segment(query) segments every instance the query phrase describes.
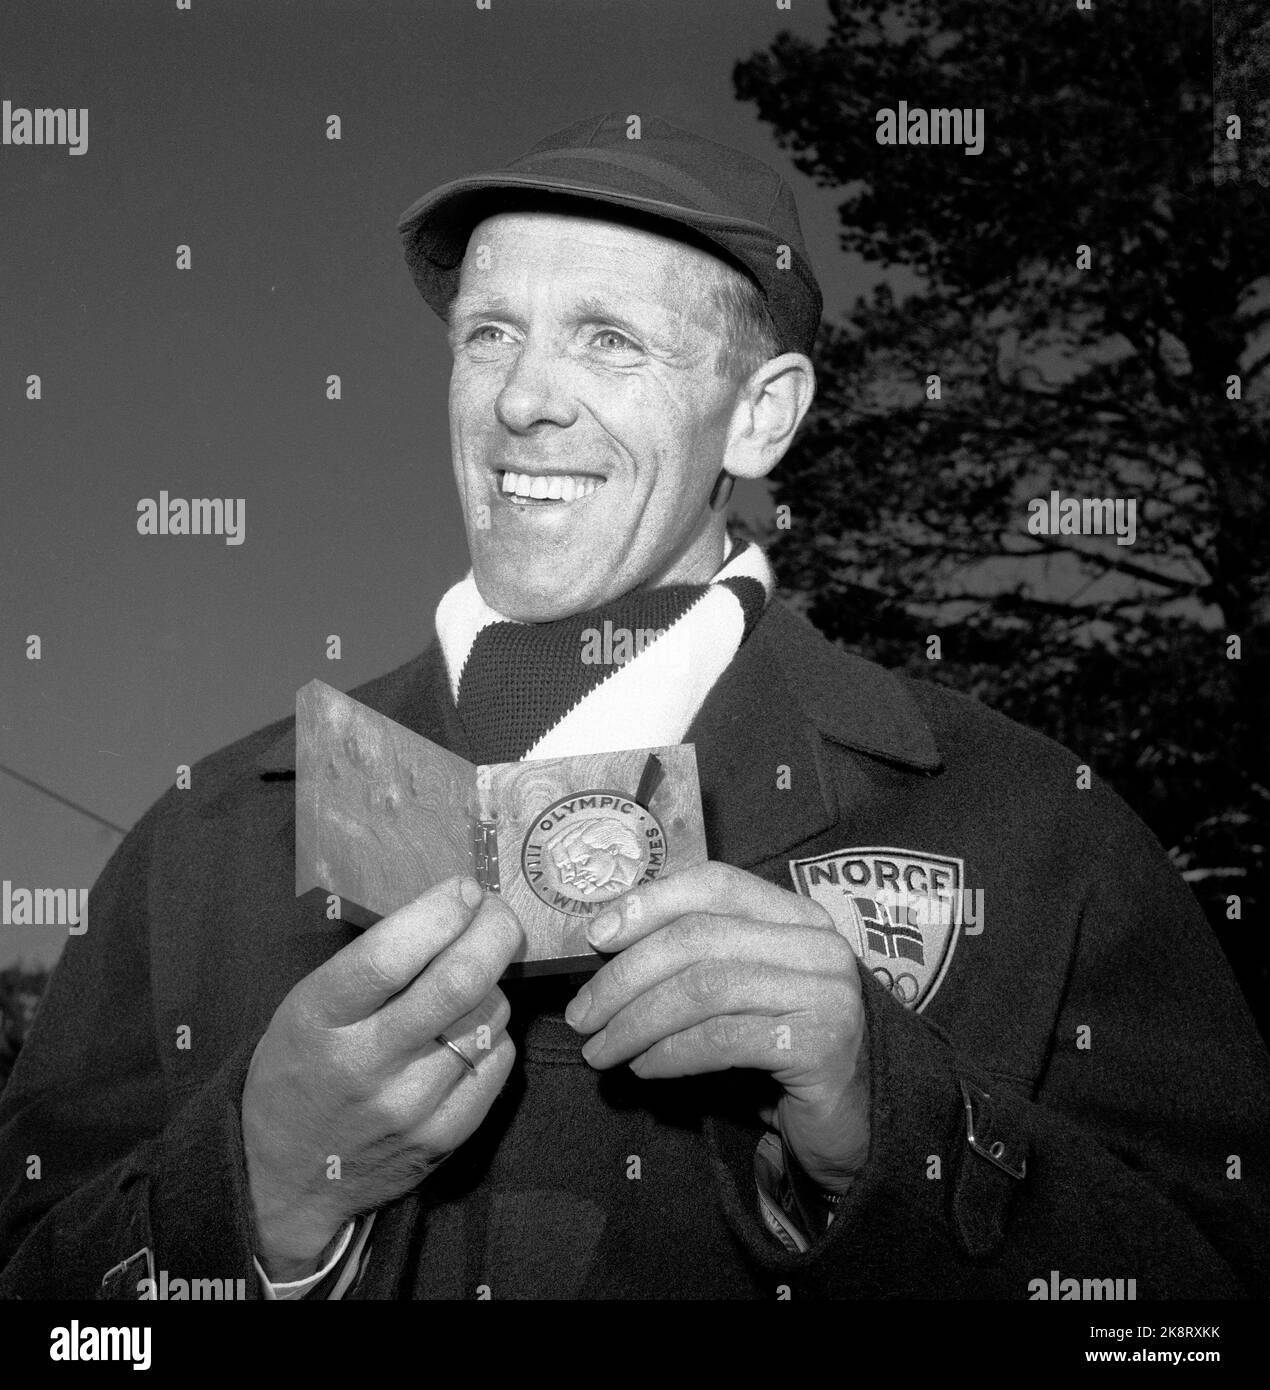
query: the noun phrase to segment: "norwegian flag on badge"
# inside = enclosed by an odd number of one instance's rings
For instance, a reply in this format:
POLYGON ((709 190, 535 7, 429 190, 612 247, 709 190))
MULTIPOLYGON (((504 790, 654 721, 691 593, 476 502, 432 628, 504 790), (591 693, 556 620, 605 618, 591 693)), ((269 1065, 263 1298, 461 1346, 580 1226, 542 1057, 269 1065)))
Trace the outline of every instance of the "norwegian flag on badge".
POLYGON ((865 847, 836 850, 816 857, 789 861, 796 891, 817 901, 829 911, 839 932, 846 937, 859 957, 902 1004, 920 1012, 935 994, 947 974, 962 924, 964 873, 963 859, 887 847, 865 847))

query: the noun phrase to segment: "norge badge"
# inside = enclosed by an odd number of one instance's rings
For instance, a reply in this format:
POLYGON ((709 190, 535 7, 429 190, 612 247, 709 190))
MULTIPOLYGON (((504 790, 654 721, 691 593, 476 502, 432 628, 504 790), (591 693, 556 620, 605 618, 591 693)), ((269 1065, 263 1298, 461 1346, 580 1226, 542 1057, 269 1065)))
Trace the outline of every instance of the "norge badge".
POLYGON ((885 847, 839 849, 819 856, 789 862, 796 891, 817 901, 829 911, 839 932, 847 938, 860 958, 901 1003, 920 1012, 935 994, 947 974, 963 920, 964 861, 958 858, 885 847))

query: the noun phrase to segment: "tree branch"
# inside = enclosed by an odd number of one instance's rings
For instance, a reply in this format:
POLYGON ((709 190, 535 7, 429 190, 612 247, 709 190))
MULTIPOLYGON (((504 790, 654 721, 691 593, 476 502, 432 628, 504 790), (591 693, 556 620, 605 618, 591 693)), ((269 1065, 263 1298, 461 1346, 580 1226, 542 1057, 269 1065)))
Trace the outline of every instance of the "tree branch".
POLYGON ((1135 562, 1106 554, 1051 542, 1036 541, 1034 549, 1009 552, 1012 556, 1025 558, 1047 554, 1067 554, 1099 564, 1105 568, 1123 573, 1172 591, 1178 594, 1201 595, 1207 587, 1207 583, 1185 580, 1159 573, 1135 562))

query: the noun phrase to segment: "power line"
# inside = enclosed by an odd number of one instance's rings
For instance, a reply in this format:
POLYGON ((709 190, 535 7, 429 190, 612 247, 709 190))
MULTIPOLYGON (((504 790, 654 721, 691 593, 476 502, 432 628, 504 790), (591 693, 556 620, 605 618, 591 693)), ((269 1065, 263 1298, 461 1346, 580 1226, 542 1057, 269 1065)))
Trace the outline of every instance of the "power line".
POLYGON ((94 812, 7 766, 0 764, 0 771, 86 817, 122 835, 128 834, 126 829, 119 826, 94 812))

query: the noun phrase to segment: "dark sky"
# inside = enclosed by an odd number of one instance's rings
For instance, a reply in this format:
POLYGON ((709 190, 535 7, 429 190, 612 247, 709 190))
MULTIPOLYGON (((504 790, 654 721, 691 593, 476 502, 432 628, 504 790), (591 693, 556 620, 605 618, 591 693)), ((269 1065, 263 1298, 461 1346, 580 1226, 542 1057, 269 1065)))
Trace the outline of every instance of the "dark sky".
MULTIPOLYGON (((816 39, 827 22, 822 0, 796 0, 788 13, 771 0, 500 0, 482 12, 472 0, 247 0, 170 3, 8 0, 0 17, 0 97, 16 105, 88 107, 88 151, 0 146, 0 452, 4 473, 0 623, 0 760, 126 828, 172 783, 176 767, 293 710, 294 690, 315 676, 346 689, 409 658, 428 641, 436 600, 468 568, 450 470, 445 404, 448 358, 441 327, 417 296, 400 255, 395 219, 427 187, 519 154, 543 134, 602 111, 651 112, 772 161, 792 181, 832 315, 871 277, 836 248, 834 198, 795 171, 751 109, 732 97, 731 67, 787 28, 816 39), (138 536, 136 503, 163 490, 173 497, 245 497, 247 538, 138 536), (344 400, 327 402, 323 385, 328 372, 342 375, 344 400), (342 635, 343 662, 324 660, 326 634, 342 635), (25 400, 27 374, 42 376, 43 400, 25 400), (24 659, 29 633, 42 636, 43 660, 24 659), (341 115, 343 140, 325 139, 327 114, 341 115), (192 270, 174 268, 179 244, 192 247, 192 270)), ((118 836, 0 774, 0 878, 28 887, 89 887, 118 836)), ((65 936, 54 929, 0 927, 0 961, 54 958, 65 936)))

